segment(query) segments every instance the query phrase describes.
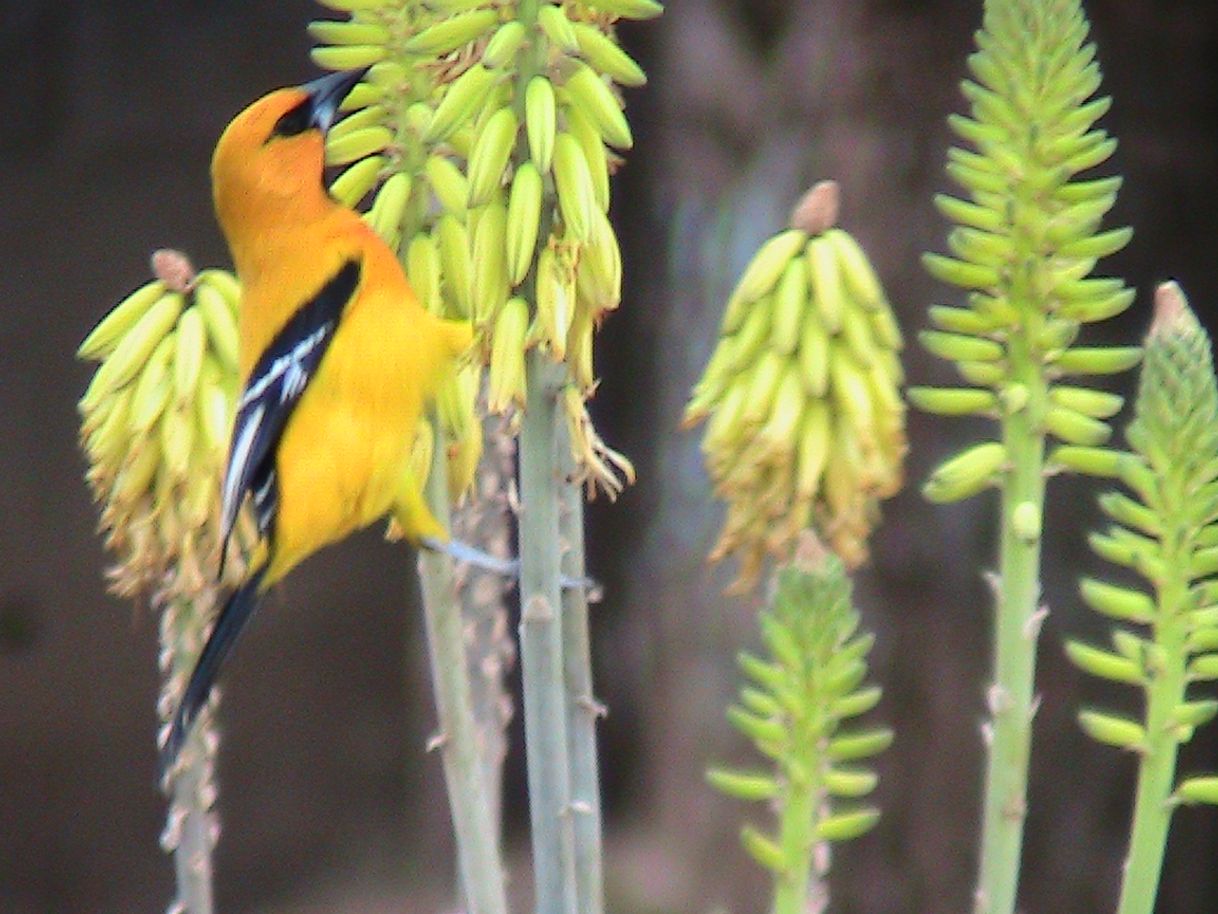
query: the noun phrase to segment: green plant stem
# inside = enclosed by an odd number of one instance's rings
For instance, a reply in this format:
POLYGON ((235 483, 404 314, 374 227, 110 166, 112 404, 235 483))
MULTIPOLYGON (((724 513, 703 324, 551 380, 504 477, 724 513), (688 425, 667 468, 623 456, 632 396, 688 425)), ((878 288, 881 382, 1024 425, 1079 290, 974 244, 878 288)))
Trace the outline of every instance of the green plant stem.
MULTIPOLYGON (((180 754, 169 781, 165 786, 170 802, 162 846, 173 854, 177 895, 175 908, 186 914, 211 914, 214 909, 212 851, 215 843, 216 819, 214 812, 215 790, 212 772, 215 733, 213 699, 202 711, 180 754)), ((162 608, 160 634, 163 654, 171 659, 166 683, 170 689, 175 682, 184 686, 197 661, 205 635, 203 620, 215 598, 215 593, 194 601, 182 596, 171 598, 162 608)))
POLYGON ((1170 797, 1174 787, 1176 761, 1179 744, 1171 720, 1171 713, 1184 701, 1187 684, 1186 665, 1188 655, 1186 620, 1188 582, 1185 576, 1191 549, 1180 548, 1180 536, 1173 532, 1163 540, 1164 567, 1170 577, 1160 589, 1155 641, 1162 649, 1162 667, 1152 671, 1146 690, 1146 746, 1140 759, 1129 851, 1123 875, 1118 914, 1153 914, 1172 812, 1170 797))
POLYGON ((1028 389, 1028 402, 1005 418, 1004 440, 1010 464, 1002 489, 1000 561, 993 649, 994 680, 987 697, 990 711, 989 750, 983 799, 980 871, 975 909, 978 914, 1012 914, 1016 902, 1026 799, 1034 699, 1036 649, 1040 626, 1040 538, 1017 534, 1014 518, 1021 505, 1032 505, 1038 517, 1043 514, 1045 441, 1041 425, 1047 397, 1045 383, 1028 349, 1028 338, 1035 338, 1033 327, 1024 336, 1010 340, 1012 379, 1028 389))
MULTIPOLYGON (((512 699, 505 685, 506 674, 515 661, 515 641, 510 630, 507 589, 515 584, 507 579, 484 575, 463 591, 462 609, 466 634, 467 669, 471 688, 471 699, 493 834, 502 837, 502 796, 503 768, 508 746, 507 728, 512 716, 512 699)), ((503 559, 509 559, 511 534, 508 479, 515 473, 515 442, 500 421, 483 423, 485 446, 476 476, 477 495, 453 513, 451 529, 453 536, 503 559)))
MULTIPOLYGON (((574 861, 579 913, 584 914, 604 914, 604 901, 602 851, 602 823, 596 731, 597 720, 605 713, 595 698, 592 680, 588 593, 584 587, 568 587, 562 593, 562 625, 564 677, 566 685, 568 750, 570 759, 574 841, 574 861)), ((584 503, 580 484, 574 480, 574 463, 564 439, 562 447, 565 471, 561 482, 560 535, 563 548, 562 572, 571 581, 585 578, 584 503)))
POLYGON ((775 874, 773 914, 807 914, 812 876, 812 859, 815 846, 814 832, 818 791, 815 785, 806 779, 792 778, 787 783, 783 803, 780 830, 781 845, 788 864, 785 871, 775 874))
MULTIPOLYGON (((573 523, 579 523, 578 546, 565 559, 568 572, 583 573, 582 507, 563 522, 563 504, 570 508, 572 483, 563 456, 567 450, 557 396, 566 380, 566 369, 533 347, 526 356, 526 406, 519 440, 521 601, 520 656, 537 914, 598 914, 602 908, 600 884, 599 801, 596 773, 594 720, 574 720, 572 704, 591 694, 590 660, 587 645, 587 606, 573 608, 573 618, 566 619, 571 604, 560 588, 564 535, 574 535, 573 523), (580 786, 580 804, 574 804, 573 777, 580 786), (579 770, 572 772, 572 758, 578 759, 579 770), (595 827, 594 843, 587 829, 595 827), (578 832, 580 861, 576 864, 578 832)), ((545 66, 545 45, 537 43, 519 56, 514 102, 519 119, 524 122, 526 86, 545 66)), ((540 0, 519 0, 514 17, 529 31, 536 29, 540 0)), ((539 238, 548 238, 554 187, 548 178, 539 238)), ((536 305, 535 272, 525 282, 526 297, 536 305)), ((516 154, 528 158, 527 141, 521 136, 516 154)))
POLYGON ((212 729, 211 717, 208 713, 199 721, 182 755, 191 759, 182 765, 172 787, 170 817, 176 819, 177 843, 173 850, 178 905, 183 914, 210 914, 214 910, 212 857, 214 820, 206 794, 209 790, 207 773, 210 763, 205 755, 205 743, 212 729))
MULTIPOLYGON (((452 560, 447 555, 422 549, 418 559, 431 669, 439 727, 438 739, 456 838, 461 882, 470 914, 507 914, 505 881, 492 806, 487 795, 477 737, 477 724, 472 709, 461 610, 454 577, 452 560)), ((435 447, 426 493, 430 509, 447 529, 449 519, 445 457, 441 439, 435 447)))
MULTIPOLYGON (((828 812, 824 775, 829 765, 824 736, 835 724, 820 707, 810 706, 804 713, 796 717, 796 729, 789 750, 791 757, 786 767, 780 812, 779 839, 786 863, 785 871, 775 873, 773 907, 773 914, 818 914, 827 907, 828 895, 823 879, 824 867, 817 864, 818 851, 828 855, 829 846, 818 847, 818 825, 828 812)), ((828 657, 811 654, 806 661, 814 681, 827 665, 828 657)), ((809 699, 826 693, 822 682, 810 688, 803 686, 809 699)), ((781 578, 777 576, 771 588, 777 594, 781 578)), ((808 606, 807 612, 823 608, 808 606)))
POLYGON ((567 728, 567 699, 564 680, 560 575, 560 499, 564 482, 559 455, 560 429, 557 395, 564 378, 564 369, 534 348, 527 357, 527 395, 519 448, 521 504, 520 520, 521 600, 520 643, 524 718, 537 914, 580 914, 577 901, 567 728))

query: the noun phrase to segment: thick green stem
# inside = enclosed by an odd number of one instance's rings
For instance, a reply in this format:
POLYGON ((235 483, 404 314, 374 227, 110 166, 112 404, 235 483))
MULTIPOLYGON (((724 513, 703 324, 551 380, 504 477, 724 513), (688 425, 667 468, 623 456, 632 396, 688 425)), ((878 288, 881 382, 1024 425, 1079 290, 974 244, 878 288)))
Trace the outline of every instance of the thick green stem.
MULTIPOLYGON (((447 555, 423 549, 418 559, 431 669, 439 727, 436 742, 440 749, 456 839, 462 885, 470 914, 507 914, 505 881, 492 803, 488 799, 477 738, 477 724, 472 709, 462 619, 451 559, 447 555)), ((445 456, 442 442, 435 447, 427 488, 428 505, 446 529, 449 521, 445 456)))
MULTIPOLYGON (((504 681, 515 660, 515 641, 509 627, 508 589, 515 583, 497 576, 483 575, 463 591, 462 609, 466 634, 467 669, 471 688, 472 710, 477 727, 477 737, 493 834, 502 836, 502 794, 503 768, 508 746, 507 728, 513 713, 512 700, 504 681)), ((485 448, 477 471, 477 494, 452 514, 452 536, 502 559, 509 559, 512 550, 508 480, 515 472, 515 440, 499 422, 483 422, 485 448)))
MULTIPOLYGON (((821 708, 812 704, 804 715, 799 716, 795 738, 790 747, 791 763, 786 769, 781 809, 779 838, 786 862, 785 871, 775 874, 773 914, 820 914, 828 907, 828 892, 824 878, 827 874, 829 845, 817 839, 819 825, 830 812, 825 787, 825 776, 829 766, 826 735, 834 725, 821 708)), ((828 656, 811 656, 811 674, 815 683, 808 692, 807 697, 812 703, 825 694, 819 671, 828 667, 828 656)))
POLYGON ((1164 567, 1172 578, 1160 589, 1155 641, 1162 648, 1163 668, 1152 671, 1147 687, 1146 745, 1140 761, 1129 849, 1123 876, 1118 914, 1153 914, 1172 812, 1170 797, 1174 787, 1178 743, 1170 715, 1184 701, 1187 684, 1186 665, 1188 655, 1184 612, 1187 608, 1187 557, 1192 549, 1180 549, 1178 535, 1164 539, 1164 567))
POLYGON ((564 380, 564 369, 535 348, 528 354, 526 406, 519 445, 521 505, 520 517, 521 605, 520 635, 522 686, 537 914, 579 914, 574 863, 574 836, 567 729, 567 699, 564 680, 562 606, 560 579, 560 499, 565 484, 559 453, 561 431, 557 395, 564 380))
MULTIPOLYGON (((572 470, 557 398, 567 370, 534 348, 528 353, 526 409, 519 443, 521 507, 520 527, 521 601, 520 648, 537 914, 601 914, 603 906, 600 799, 595 737, 596 706, 592 694, 586 595, 582 591, 562 593, 560 573, 576 578, 584 575, 582 494, 571 480, 572 470)), ((533 77, 545 69, 545 47, 540 42, 520 56, 516 79, 516 110, 523 123, 525 91, 533 77)), ((520 0, 514 15, 527 29, 535 29, 540 0, 520 0)), ((550 216, 544 203, 540 238, 548 237, 550 216)), ((530 300, 535 303, 535 276, 524 283, 530 300)), ((527 144, 522 135, 517 152, 527 159, 527 144)), ((547 180, 547 199, 554 191, 547 180)))
POLYGON ((1001 540, 993 648, 994 679, 987 696, 991 719, 986 731, 989 752, 983 800, 980 872, 975 904, 976 914, 1012 914, 1015 908, 1024 824, 1032 722, 1035 711, 1034 692, 1036 650, 1041 621, 1040 600, 1040 524, 1044 503, 1044 434, 1040 427, 1046 396, 1045 386, 1023 340, 1013 338, 1010 351, 1015 383, 1024 385, 1029 397, 1023 407, 1012 411, 1004 423, 1004 440, 1010 464, 1002 489, 1001 540))
MULTIPOLYGON (((562 603, 563 662, 567 702, 567 734, 571 773, 571 790, 574 837, 574 860, 579 914, 604 914, 604 901, 602 858, 602 823, 596 731, 597 720, 605 713, 593 693, 589 624, 589 604, 587 591, 581 587, 570 587, 563 590, 562 603)), ((562 446, 565 472, 561 483, 560 534, 563 551, 562 572, 571 581, 585 578, 583 494, 579 483, 574 480, 575 466, 568 447, 562 446)))

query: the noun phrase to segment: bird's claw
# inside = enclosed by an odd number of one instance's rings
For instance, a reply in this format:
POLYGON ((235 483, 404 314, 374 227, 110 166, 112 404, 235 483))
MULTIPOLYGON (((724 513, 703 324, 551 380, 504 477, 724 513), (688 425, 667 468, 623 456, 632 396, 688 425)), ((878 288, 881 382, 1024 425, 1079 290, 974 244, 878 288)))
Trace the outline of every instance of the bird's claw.
MULTIPOLYGON (((435 537, 423 537, 419 542, 423 547, 449 556, 454 559, 485 571, 518 581, 521 577, 521 561, 517 558, 506 558, 495 556, 459 540, 441 540, 435 537)), ((560 587, 564 590, 586 590, 589 602, 599 602, 603 595, 603 589, 599 582, 587 576, 577 577, 564 574, 560 576, 560 587)))

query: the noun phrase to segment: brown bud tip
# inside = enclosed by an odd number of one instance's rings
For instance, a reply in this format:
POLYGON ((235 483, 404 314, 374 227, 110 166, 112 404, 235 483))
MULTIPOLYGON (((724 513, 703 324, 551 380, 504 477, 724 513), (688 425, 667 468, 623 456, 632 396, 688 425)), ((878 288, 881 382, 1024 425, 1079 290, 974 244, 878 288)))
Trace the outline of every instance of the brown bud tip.
POLYGON ((830 554, 828 549, 812 531, 804 530, 799 535, 797 542, 793 563, 799 570, 809 573, 813 573, 823 568, 830 554))
POLYGON ((803 230, 811 235, 818 235, 835 226, 837 221, 840 203, 840 188, 837 182, 832 180, 822 180, 807 191, 793 210, 790 221, 792 228, 803 230))
POLYGON ((159 249, 151 256, 151 266, 153 274, 171 290, 184 293, 190 291, 195 283, 197 277, 193 266, 186 255, 173 249, 159 249))
POLYGON ((1161 284, 1156 288, 1154 302, 1154 315, 1147 339, 1153 339, 1171 334, 1175 335, 1187 332, 1197 326, 1196 320, 1189 310, 1186 298, 1181 288, 1175 281, 1169 281, 1161 284))

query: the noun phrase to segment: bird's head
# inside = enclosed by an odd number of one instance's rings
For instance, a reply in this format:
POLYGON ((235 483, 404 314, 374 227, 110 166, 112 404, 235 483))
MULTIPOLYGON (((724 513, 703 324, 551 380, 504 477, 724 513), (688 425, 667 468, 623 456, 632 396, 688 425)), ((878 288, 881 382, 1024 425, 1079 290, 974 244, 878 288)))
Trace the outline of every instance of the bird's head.
POLYGON ((224 130, 212 159, 213 192, 220 221, 227 231, 235 221, 248 219, 249 211, 265 207, 291 207, 293 203, 307 205, 327 199, 322 184, 325 134, 335 121, 341 102, 366 73, 366 69, 335 73, 297 87, 276 90, 249 105, 224 130))

